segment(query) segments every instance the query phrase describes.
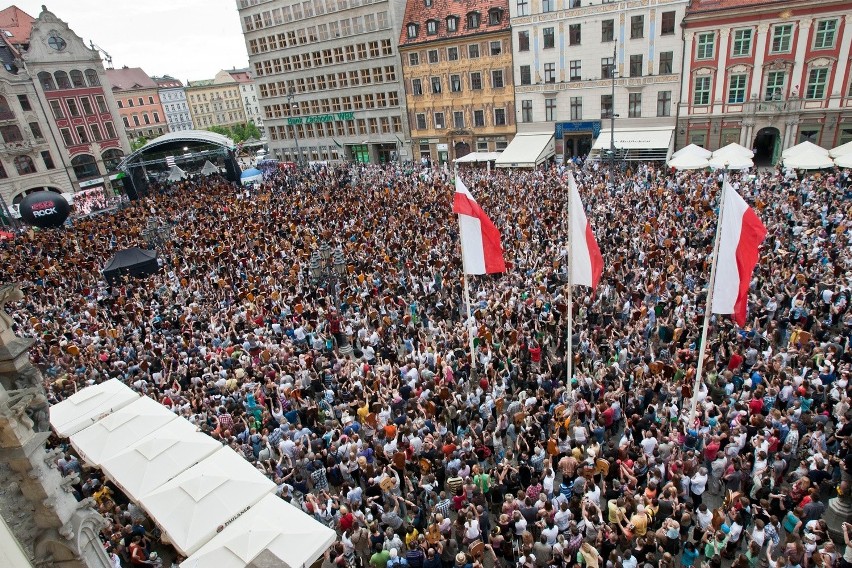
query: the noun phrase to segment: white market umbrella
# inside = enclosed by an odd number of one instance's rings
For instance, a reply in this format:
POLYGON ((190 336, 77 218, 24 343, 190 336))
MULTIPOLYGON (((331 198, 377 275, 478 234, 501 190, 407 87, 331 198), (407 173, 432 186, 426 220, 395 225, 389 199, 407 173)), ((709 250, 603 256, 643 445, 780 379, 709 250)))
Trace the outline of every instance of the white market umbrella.
POLYGON ((714 151, 714 154, 708 162, 708 167, 715 169, 740 170, 750 168, 754 166, 752 159, 750 157, 743 155, 738 155, 734 153, 726 155, 717 156, 714 151))
POLYGON ((104 472, 130 499, 137 502, 144 496, 158 488, 169 480, 210 456, 222 447, 221 443, 208 436, 197 431, 196 427, 182 417, 168 423, 157 431, 128 446, 123 452, 103 461, 101 468, 104 472))
POLYGON ((677 151, 672 154, 672 158, 677 158, 683 155, 692 155, 701 157, 707 159, 712 155, 711 151, 691 143, 683 148, 677 151))
POLYGON ((204 568, 214 566, 218 568, 243 568, 262 558, 274 562, 269 565, 299 568, 312 565, 336 539, 336 532, 275 495, 267 495, 181 564, 181 568, 204 568))
POLYGON ((842 168, 852 168, 852 152, 845 154, 841 155, 834 159, 835 165, 842 168))
POLYGON ((792 156, 784 158, 783 163, 786 168, 809 170, 817 169, 830 168, 835 165, 833 160, 826 154, 824 155, 814 151, 807 151, 798 153, 792 156))
POLYGON ((809 141, 805 141, 783 151, 781 155, 782 159, 793 157, 806 153, 818 153, 827 156, 829 155, 829 151, 809 141))
POLYGON ((176 418, 175 414, 148 397, 141 397, 137 400, 70 437, 70 441, 73 447, 88 464, 98 466, 105 460, 122 452, 142 437, 155 432, 176 418))
POLYGON ((708 167, 708 162, 707 158, 697 154, 688 153, 673 157, 673 158, 668 161, 668 166, 680 170, 686 170, 703 169, 708 167))
POLYGON ((835 158, 846 155, 852 154, 852 140, 840 146, 834 148, 829 151, 829 155, 835 158))
POLYGON ((731 143, 713 152, 712 155, 714 158, 718 157, 743 156, 750 158, 753 158, 755 152, 737 143, 731 143))
POLYGON ((223 447, 215 453, 172 479, 140 499, 139 503, 162 530, 169 541, 183 555, 190 556, 215 536, 220 528, 243 513, 275 490, 276 486, 245 459, 228 447, 223 447))
POLYGON ((208 160, 207 160, 201 169, 200 173, 204 175, 209 175, 219 173, 219 169, 208 160))
POLYGON ((138 399, 139 395, 116 378, 102 383, 84 388, 68 398, 50 407, 49 412, 51 425, 59 437, 68 437, 90 426, 102 418, 128 405, 138 399))

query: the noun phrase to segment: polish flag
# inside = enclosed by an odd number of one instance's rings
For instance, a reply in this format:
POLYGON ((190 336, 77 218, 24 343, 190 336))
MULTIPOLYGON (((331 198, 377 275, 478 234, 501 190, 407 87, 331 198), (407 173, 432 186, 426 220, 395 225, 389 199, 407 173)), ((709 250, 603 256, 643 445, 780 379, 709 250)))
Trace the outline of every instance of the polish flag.
POLYGON ((746 320, 749 287, 752 273, 757 263, 759 248, 768 232, 756 214, 726 181, 723 186, 722 222, 713 291, 712 314, 733 314, 733 318, 739 326, 744 327, 746 320))
POLYGON ((457 174, 453 211, 458 214, 462 254, 465 273, 477 275, 489 273, 500 273, 506 271, 500 234, 497 228, 475 200, 457 174))
POLYGON ((603 269, 603 259, 590 224, 585 214, 583 206, 573 174, 569 172, 568 177, 569 189, 571 193, 572 210, 570 211, 571 249, 571 285, 582 285, 590 287, 594 290, 598 285, 603 269))

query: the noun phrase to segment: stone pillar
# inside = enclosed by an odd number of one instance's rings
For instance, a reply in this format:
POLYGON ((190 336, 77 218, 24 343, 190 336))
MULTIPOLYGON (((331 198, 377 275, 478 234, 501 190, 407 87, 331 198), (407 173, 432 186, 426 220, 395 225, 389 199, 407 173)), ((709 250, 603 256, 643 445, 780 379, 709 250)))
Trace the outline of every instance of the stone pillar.
POLYGON ((848 487, 847 494, 830 499, 824 518, 827 524, 830 538, 841 547, 844 542, 843 523, 848 522, 852 522, 852 496, 848 495, 848 487))
POLYGON ((17 285, 3 284, 0 288, 0 486, 5 490, 0 496, 0 511, 25 551, 32 555, 34 565, 40 568, 110 568, 109 560, 98 538, 98 533, 105 521, 92 507, 92 499, 78 502, 71 493, 71 487, 77 480, 76 476, 63 478, 54 465, 58 453, 45 451, 45 442, 50 435, 48 408, 40 372, 29 362, 29 350, 34 343, 34 339, 16 337, 12 330, 13 321, 5 311, 5 302, 23 299, 23 295, 17 285))

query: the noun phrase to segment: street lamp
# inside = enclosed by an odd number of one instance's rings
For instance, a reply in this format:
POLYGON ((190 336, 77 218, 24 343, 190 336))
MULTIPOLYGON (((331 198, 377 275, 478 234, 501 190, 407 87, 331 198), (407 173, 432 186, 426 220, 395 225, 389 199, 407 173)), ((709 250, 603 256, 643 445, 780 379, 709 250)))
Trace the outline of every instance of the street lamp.
POLYGON ((149 250, 154 249, 159 251, 164 249, 166 243, 172 240, 172 228, 169 224, 161 222, 156 216, 149 217, 145 228, 142 232, 142 237, 146 242, 149 250))
POLYGON ((615 107, 615 84, 616 74, 617 40, 614 41, 613 54, 611 69, 611 97, 610 120, 611 124, 610 155, 610 174, 612 186, 615 187, 615 155, 614 128, 616 115, 614 111, 615 107))
MULTIPOLYGON (((339 295, 339 285, 344 282, 347 274, 346 260, 342 248, 338 246, 334 248, 327 242, 322 242, 320 246, 311 253, 308 270, 310 278, 314 285, 320 286, 331 292, 335 309, 339 309, 340 304, 339 295)), ((337 338, 341 353, 345 355, 351 354, 353 349, 345 334, 341 332, 337 338)))
MULTIPOLYGON (((294 140, 298 156, 297 161, 299 166, 304 166, 304 158, 299 144, 298 131, 296 127, 298 125, 290 123, 293 130, 294 140)), ((290 87, 287 96, 287 101, 291 116, 293 109, 298 109, 298 103, 292 103, 295 93, 295 87, 290 87)), ((291 120, 288 117, 288 122, 291 120)))

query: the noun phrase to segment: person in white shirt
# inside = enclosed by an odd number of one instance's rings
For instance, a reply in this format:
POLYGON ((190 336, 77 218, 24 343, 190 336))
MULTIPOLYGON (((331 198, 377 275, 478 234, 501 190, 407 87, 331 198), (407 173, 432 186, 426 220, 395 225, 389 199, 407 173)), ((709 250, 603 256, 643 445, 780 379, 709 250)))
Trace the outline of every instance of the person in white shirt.
POLYGON ((705 467, 701 467, 697 473, 690 478, 690 492, 694 506, 699 506, 702 502, 702 496, 706 489, 708 479, 707 470, 705 467))

